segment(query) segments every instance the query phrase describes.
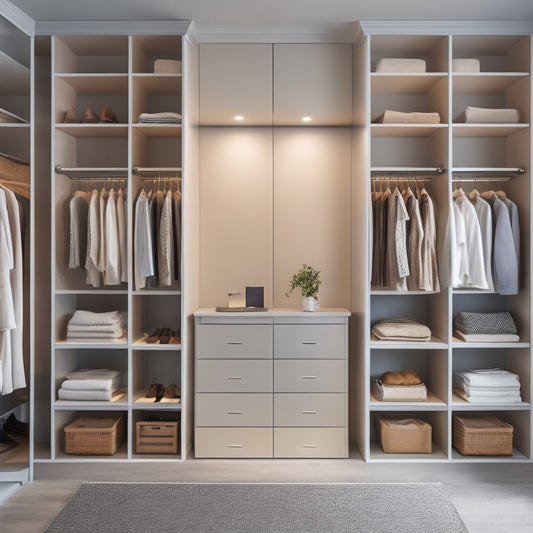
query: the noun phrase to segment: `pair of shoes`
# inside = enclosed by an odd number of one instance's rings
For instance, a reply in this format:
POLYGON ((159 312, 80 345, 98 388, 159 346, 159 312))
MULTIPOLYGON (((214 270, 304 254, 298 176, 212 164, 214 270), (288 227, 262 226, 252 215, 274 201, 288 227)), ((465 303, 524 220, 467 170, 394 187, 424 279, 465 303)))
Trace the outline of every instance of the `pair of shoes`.
POLYGON ((154 402, 159 402, 163 396, 165 392, 165 389, 163 385, 159 383, 152 383, 149 387, 149 388, 145 396, 145 397, 150 399, 154 397, 154 402))
POLYGON ((91 107, 87 107, 81 120, 77 117, 75 108, 72 108, 67 111, 65 118, 64 123, 83 123, 87 124, 96 123, 118 123, 118 119, 111 110, 107 107, 103 108, 99 119, 95 112, 91 107))
POLYGON ((3 429, 7 433, 9 437, 17 439, 18 438, 24 438, 28 436, 29 430, 29 424, 22 422, 17 419, 12 412, 4 422, 3 429))
POLYGON ((163 327, 155 329, 153 333, 146 338, 146 342, 150 344, 156 344, 154 343, 165 344, 179 344, 180 340, 179 336, 176 336, 176 331, 171 329, 167 327, 163 327))
POLYGON ((181 391, 179 387, 174 383, 170 383, 166 388, 160 403, 179 403, 181 400, 181 391))

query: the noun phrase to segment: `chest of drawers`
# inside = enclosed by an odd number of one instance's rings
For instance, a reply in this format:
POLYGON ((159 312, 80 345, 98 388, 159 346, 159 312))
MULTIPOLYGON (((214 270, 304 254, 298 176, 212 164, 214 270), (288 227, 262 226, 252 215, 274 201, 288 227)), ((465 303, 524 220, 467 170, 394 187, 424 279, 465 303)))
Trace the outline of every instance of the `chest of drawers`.
POLYGON ((325 309, 311 314, 294 310, 276 309, 264 312, 223 313, 206 309, 195 312, 196 361, 195 388, 195 457, 348 457, 348 387, 348 327, 349 311, 342 309, 325 309))

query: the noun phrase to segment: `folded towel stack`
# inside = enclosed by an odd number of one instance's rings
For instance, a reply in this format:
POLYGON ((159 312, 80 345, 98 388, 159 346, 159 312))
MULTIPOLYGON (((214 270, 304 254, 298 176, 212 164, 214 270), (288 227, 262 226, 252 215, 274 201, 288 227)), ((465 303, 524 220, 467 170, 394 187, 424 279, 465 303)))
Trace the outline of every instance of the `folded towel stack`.
POLYGON ((465 371, 456 371, 453 378, 454 392, 467 401, 473 403, 492 403, 496 404, 505 403, 514 403, 521 402, 520 383, 519 376, 509 371, 495 368, 493 369, 481 369, 465 371))
POLYGON ((177 74, 181 73, 182 69, 182 62, 178 60, 164 59, 156 59, 154 62, 154 73, 159 74, 177 74))
POLYGON ((157 113, 140 113, 138 121, 140 123, 163 124, 169 123, 172 124, 180 124, 182 119, 181 115, 177 113, 171 112, 161 112, 157 113))
POLYGON ((375 71, 379 73, 422 73, 426 72, 426 64, 425 60, 416 58, 380 58, 377 63, 375 71))
POLYGON ((425 401, 427 398, 427 388, 415 371, 411 370, 406 371, 392 372, 387 372, 384 374, 372 384, 372 395, 379 401, 425 401))
POLYGON ((517 328, 511 313, 507 312, 484 313, 474 312, 461 312, 454 318, 454 327, 457 334, 467 342, 518 342, 517 328))
POLYGON ((98 313, 82 310, 77 310, 69 321, 67 329, 67 340, 94 339, 116 339, 121 338, 125 335, 126 313, 121 311, 115 311, 98 313))
POLYGON ((455 118, 454 122, 458 123, 493 124, 509 124, 518 123, 520 118, 518 109, 507 108, 497 109, 467 106, 463 112, 455 118))
POLYGON ((393 124, 440 124, 440 116, 438 112, 403 112, 391 110, 385 110, 383 113, 373 120, 374 123, 393 124))
POLYGON ((96 400, 109 401, 112 399, 113 393, 119 389, 121 377, 121 371, 117 370, 103 369, 83 369, 68 374, 58 390, 58 398, 61 400, 96 400))
POLYGON ((426 326, 410 318, 393 318, 389 319, 384 319, 374 324, 371 331, 379 340, 390 341, 423 342, 427 342, 431 340, 431 330, 426 326))
POLYGON ((456 59, 452 59, 452 72, 480 72, 480 60, 475 58, 458 58, 456 59))

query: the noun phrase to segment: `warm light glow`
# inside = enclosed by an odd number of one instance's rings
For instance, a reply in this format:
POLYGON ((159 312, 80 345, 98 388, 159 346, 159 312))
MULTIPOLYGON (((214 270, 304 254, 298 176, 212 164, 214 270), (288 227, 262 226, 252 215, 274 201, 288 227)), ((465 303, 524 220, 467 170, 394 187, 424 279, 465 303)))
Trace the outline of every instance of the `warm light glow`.
POLYGON ((302 116, 302 121, 305 122, 310 122, 312 120, 310 116, 304 116, 303 118, 302 116))
POLYGON ((234 120, 239 121, 240 121, 244 120, 244 116, 240 115, 236 115, 234 118, 234 120))

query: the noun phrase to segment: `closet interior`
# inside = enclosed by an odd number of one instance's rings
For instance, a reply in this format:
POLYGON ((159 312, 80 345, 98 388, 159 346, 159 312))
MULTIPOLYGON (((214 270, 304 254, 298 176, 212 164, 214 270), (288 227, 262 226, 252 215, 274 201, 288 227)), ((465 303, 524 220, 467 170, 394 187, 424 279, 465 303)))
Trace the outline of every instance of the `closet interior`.
POLYGON ((1 265, 2 289, 0 296, 1 334, 0 346, 1 362, 0 409, 0 503, 31 478, 31 447, 29 430, 30 410, 32 330, 33 326, 32 313, 33 240, 32 229, 33 222, 32 189, 32 143, 33 83, 32 78, 33 40, 26 31, 0 16, 0 70, 3 80, 0 89, 0 188, 1 265))

